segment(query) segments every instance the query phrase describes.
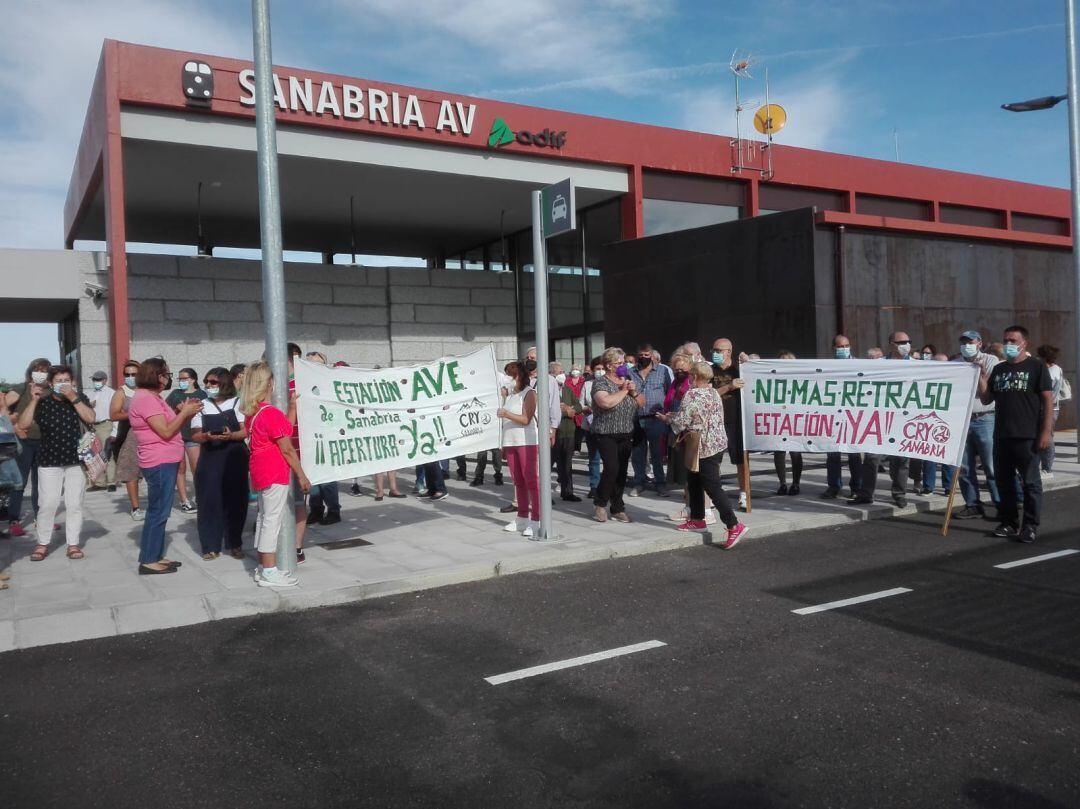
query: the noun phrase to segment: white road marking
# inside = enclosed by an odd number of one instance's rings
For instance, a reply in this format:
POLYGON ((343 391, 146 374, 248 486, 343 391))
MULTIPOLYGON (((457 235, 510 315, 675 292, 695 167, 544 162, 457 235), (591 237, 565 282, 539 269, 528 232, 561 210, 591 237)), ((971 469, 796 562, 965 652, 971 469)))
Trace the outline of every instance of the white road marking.
POLYGON ((900 587, 845 599, 793 610, 792 612, 799 615, 806 615, 862 603, 905 593, 913 591, 909 588, 900 587))
POLYGON ((1008 569, 1048 560, 1075 554, 1080 552, 1080 550, 1074 549, 1067 549, 1062 551, 1054 552, 1001 564, 995 565, 995 569, 1008 569))
POLYGON ((666 643, 656 640, 612 649, 566 660, 558 661, 485 678, 488 683, 495 685, 539 675, 550 672, 583 665, 607 659, 665 646, 666 643))

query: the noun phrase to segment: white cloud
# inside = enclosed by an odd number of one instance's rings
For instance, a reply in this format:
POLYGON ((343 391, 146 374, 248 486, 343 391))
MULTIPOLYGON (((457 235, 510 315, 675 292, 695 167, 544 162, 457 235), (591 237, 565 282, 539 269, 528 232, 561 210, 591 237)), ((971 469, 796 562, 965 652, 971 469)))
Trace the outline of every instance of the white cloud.
POLYGON ((0 128, 0 174, 4 184, 0 194, 0 246, 58 248, 63 246, 62 208, 103 40, 109 38, 180 49, 240 56, 250 55, 251 43, 244 28, 222 23, 217 4, 192 0, 182 4, 163 0, 96 0, 90 3, 73 0, 52 0, 46 3, 21 3, 5 10, 5 46, 0 52, 0 88, 9 117, 0 128))
MULTIPOLYGON (((824 150, 842 150, 849 141, 849 133, 854 136, 856 123, 853 119, 856 108, 873 109, 877 101, 860 86, 846 77, 844 68, 855 56, 850 52, 810 72, 804 72, 793 80, 776 70, 770 77, 770 101, 783 107, 787 114, 787 126, 773 138, 777 144, 824 150)), ((735 119, 734 80, 729 77, 720 88, 697 92, 683 92, 678 95, 681 109, 676 125, 687 129, 725 135, 735 135, 735 119)), ((740 122, 743 137, 762 138, 753 127, 753 116, 757 108, 765 104, 764 70, 757 70, 753 80, 744 80, 739 87, 743 111, 740 122)))
POLYGON ((563 0, 556 8, 544 3, 516 2, 505 0, 411 0, 408 15, 402 15, 400 0, 338 0, 341 10, 363 20, 364 26, 394 32, 392 39, 399 58, 437 60, 446 70, 452 69, 469 81, 491 83, 503 77, 526 78, 556 81, 582 75, 611 76, 603 85, 612 90, 625 86, 621 75, 643 67, 648 60, 639 51, 639 38, 654 24, 672 12, 675 0, 563 0))

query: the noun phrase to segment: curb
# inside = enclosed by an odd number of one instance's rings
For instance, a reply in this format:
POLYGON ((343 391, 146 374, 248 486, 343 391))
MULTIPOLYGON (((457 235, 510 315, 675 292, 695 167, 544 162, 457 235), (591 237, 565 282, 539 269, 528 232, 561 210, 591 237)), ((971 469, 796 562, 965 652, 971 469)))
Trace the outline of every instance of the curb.
MULTIPOLYGON (((553 540, 545 551, 528 557, 463 565, 383 581, 359 583, 317 591, 257 589, 242 592, 231 590, 159 602, 149 605, 130 605, 62 613, 19 620, 0 620, 0 653, 21 649, 187 626, 217 620, 345 605, 362 601, 513 575, 716 544, 721 530, 685 533, 674 532, 655 537, 623 539, 610 544, 573 547, 566 541, 553 540), (146 613, 146 609, 162 613, 156 616, 146 613)), ((829 511, 753 527, 750 540, 794 532, 842 526, 858 522, 943 510, 948 498, 939 494, 918 498, 903 509, 884 502, 868 506, 848 507, 841 513, 829 511)), ((1055 480, 1044 483, 1044 492, 1080 487, 1080 481, 1055 480)))

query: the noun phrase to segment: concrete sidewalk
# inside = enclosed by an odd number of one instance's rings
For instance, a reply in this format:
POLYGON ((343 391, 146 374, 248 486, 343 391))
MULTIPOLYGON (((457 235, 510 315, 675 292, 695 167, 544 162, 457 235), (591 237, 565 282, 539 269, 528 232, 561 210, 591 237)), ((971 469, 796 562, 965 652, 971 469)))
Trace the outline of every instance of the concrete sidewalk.
MULTIPOLYGON (((669 516, 683 505, 678 495, 662 499, 652 492, 626 500, 632 524, 593 522, 591 503, 567 504, 558 499, 553 518, 560 540, 536 543, 502 530, 510 516, 497 512, 512 496, 512 486, 494 487, 489 481, 483 488, 448 480, 450 497, 436 504, 415 498, 373 502, 370 481, 365 480, 361 497, 350 497, 342 484, 342 523, 308 528, 307 561, 299 570, 300 586, 283 591, 256 587, 251 577, 257 560, 251 546, 252 507, 245 537, 246 558, 238 561, 226 555, 210 563, 201 559, 194 516, 175 511, 170 519, 168 556, 185 564, 175 575, 142 577, 136 571, 141 523, 132 522, 123 488, 113 494, 95 492, 86 494, 85 559, 74 561, 64 557, 62 530, 54 535, 51 555, 39 564, 29 562, 35 539, 0 539, 0 568, 11 571, 11 589, 0 592, 0 651, 187 625, 216 619, 323 606, 538 569, 687 547, 723 539, 723 525, 713 526, 713 534, 679 533, 669 516), (359 538, 371 544, 329 545, 359 538)), ((747 544, 777 534, 945 507, 945 496, 909 496, 909 506, 902 511, 885 502, 855 508, 842 500, 820 501, 825 482, 824 455, 806 455, 801 497, 777 496, 771 454, 752 455, 753 512, 740 517, 751 527, 747 544)), ((1043 482, 1047 490, 1080 485, 1075 431, 1059 433, 1054 477, 1043 482)), ((412 487, 412 475, 402 475, 398 483, 403 493, 412 487)), ((725 488, 732 491, 732 467, 725 462, 725 488)), ((579 495, 587 489, 584 476, 576 474, 579 495)))

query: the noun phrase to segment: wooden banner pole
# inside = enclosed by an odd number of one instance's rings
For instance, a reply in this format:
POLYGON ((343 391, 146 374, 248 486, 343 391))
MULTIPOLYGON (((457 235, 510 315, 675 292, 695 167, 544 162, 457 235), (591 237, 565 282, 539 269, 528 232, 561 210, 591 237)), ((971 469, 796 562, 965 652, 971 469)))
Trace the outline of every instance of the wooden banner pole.
POLYGON ((950 523, 959 479, 962 469, 959 465, 954 468, 953 480, 950 489, 945 517, 942 528, 942 536, 948 536, 949 527, 950 523))
MULTIPOLYGON (((747 514, 752 512, 752 501, 750 479, 749 452, 744 449, 743 458, 743 473, 745 477, 746 510, 747 514)), ((739 484, 743 485, 743 480, 739 479, 738 473, 737 478, 739 484)))

